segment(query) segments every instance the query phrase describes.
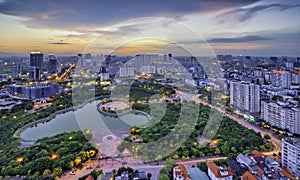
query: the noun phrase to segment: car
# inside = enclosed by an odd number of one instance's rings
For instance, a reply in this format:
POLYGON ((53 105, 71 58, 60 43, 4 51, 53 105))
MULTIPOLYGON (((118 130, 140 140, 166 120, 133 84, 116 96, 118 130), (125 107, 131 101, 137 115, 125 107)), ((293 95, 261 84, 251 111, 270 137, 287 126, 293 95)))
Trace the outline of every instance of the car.
POLYGON ((76 175, 76 172, 75 171, 71 171, 70 174, 71 175, 76 175))

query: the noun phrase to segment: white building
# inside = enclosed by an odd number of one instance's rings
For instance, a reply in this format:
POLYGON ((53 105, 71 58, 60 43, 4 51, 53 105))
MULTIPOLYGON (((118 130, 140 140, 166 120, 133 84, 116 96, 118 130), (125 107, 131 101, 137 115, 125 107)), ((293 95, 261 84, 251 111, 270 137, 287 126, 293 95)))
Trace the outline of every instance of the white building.
POLYGON ((105 81, 109 80, 109 73, 101 73, 99 74, 100 78, 100 81, 105 81))
POLYGON ((244 82, 234 81, 230 81, 230 105, 233 110, 237 110, 245 114, 254 114, 260 112, 260 86, 255 84, 244 82))
POLYGON ((299 177, 300 175, 300 139, 289 138, 285 138, 283 139, 282 140, 282 166, 285 168, 295 176, 299 177))
POLYGON ((300 83, 300 72, 298 72, 294 74, 293 77, 293 83, 299 85, 300 83))
POLYGON ((188 173, 188 172, 186 168, 183 164, 178 164, 177 166, 173 168, 173 180, 192 180, 192 179, 188 173))
POLYGON ((271 84, 274 86, 286 88, 290 88, 290 87, 292 83, 292 76, 290 72, 288 71, 274 70, 273 72, 270 81, 271 79, 271 84))
POLYGON ((141 69, 141 73, 144 74, 155 74, 156 73, 156 69, 155 66, 142 66, 141 69))
POLYGON ((122 66, 124 67, 120 67, 119 74, 120 77, 130 77, 134 76, 135 73, 134 72, 135 68, 130 66, 122 66))
POLYGON ((292 133, 300 134, 300 109, 295 107, 293 107, 293 105, 288 102, 270 102, 262 101, 261 104, 261 118, 266 122, 272 126, 274 126, 282 129, 286 129, 290 131, 292 133))
POLYGON ((206 164, 208 168, 208 176, 209 176, 211 180, 232 180, 233 178, 233 174, 230 169, 225 166, 218 166, 213 162, 209 162, 206 164))

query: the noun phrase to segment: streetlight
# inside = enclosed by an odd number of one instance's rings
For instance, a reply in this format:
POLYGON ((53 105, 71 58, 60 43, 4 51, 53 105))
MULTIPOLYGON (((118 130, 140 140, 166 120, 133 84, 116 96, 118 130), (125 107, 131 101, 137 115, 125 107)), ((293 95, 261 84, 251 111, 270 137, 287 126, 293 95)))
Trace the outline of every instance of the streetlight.
POLYGON ((24 157, 19 157, 17 158, 16 159, 17 164, 18 163, 22 163, 24 161, 24 157))
POLYGON ((54 160, 58 158, 60 156, 56 153, 52 153, 51 156, 51 160, 54 160))

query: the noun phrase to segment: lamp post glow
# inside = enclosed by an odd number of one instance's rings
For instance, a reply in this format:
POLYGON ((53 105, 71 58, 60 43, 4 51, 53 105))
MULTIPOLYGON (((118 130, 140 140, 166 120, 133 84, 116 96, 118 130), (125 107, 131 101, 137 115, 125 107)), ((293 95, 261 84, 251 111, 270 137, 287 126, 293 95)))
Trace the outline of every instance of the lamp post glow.
POLYGON ((52 153, 54 154, 51 154, 51 160, 54 160, 58 158, 60 156, 56 153, 52 153))
POLYGON ((19 163, 23 162, 24 161, 24 157, 18 157, 17 159, 16 157, 16 162, 19 163))

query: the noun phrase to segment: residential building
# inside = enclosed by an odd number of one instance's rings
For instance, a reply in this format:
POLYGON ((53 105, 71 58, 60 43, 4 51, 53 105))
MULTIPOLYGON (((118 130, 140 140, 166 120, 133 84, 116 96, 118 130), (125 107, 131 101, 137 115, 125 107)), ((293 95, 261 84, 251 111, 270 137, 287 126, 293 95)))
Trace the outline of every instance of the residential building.
POLYGON ((120 67, 119 74, 120 77, 130 77, 134 76, 134 72, 135 68, 130 66, 122 66, 124 67, 120 67))
POLYGON ((246 170, 241 167, 239 162, 238 162, 235 160, 229 160, 227 163, 228 168, 230 169, 235 177, 238 178, 243 175, 246 171, 246 170))
POLYGON ((260 111, 260 86, 256 84, 253 84, 248 82, 234 81, 230 81, 230 104, 231 108, 235 111, 238 111, 244 114, 252 115, 257 116, 257 115, 260 111))
POLYGON ((192 180, 191 177, 188 172, 186 168, 183 164, 178 164, 177 166, 173 168, 173 180, 192 180))
POLYGON ((144 74, 155 74, 156 73, 156 69, 155 66, 142 66, 141 69, 141 73, 144 74))
POLYGON ((299 85, 300 83, 300 72, 296 72, 293 76, 293 82, 294 84, 299 85))
POLYGON ((206 173, 202 171, 198 168, 194 167, 196 168, 192 168, 188 169, 188 173, 190 176, 192 180, 210 180, 206 173))
POLYGON ((208 168, 208 176, 209 176, 211 180, 232 180, 233 178, 233 174, 230 169, 225 166, 218 166, 213 162, 209 162, 206 164, 208 168))
POLYGON ((271 78, 270 80, 272 85, 274 86, 286 88, 290 88, 290 87, 292 83, 292 76, 290 72, 288 71, 277 70, 273 70, 272 73, 271 78))
POLYGON ((262 101, 261 104, 261 117, 264 121, 272 126, 277 127, 282 129, 286 129, 295 134, 300 134, 300 110, 298 106, 289 102, 283 102, 279 101, 275 102, 262 101))
POLYGON ((292 138, 283 138, 282 141, 282 156, 281 154, 282 160, 282 166, 288 170, 291 174, 295 176, 300 177, 300 139, 292 138))
POLYGON ((239 178, 242 180, 257 180, 257 178, 248 171, 247 171, 239 178))

